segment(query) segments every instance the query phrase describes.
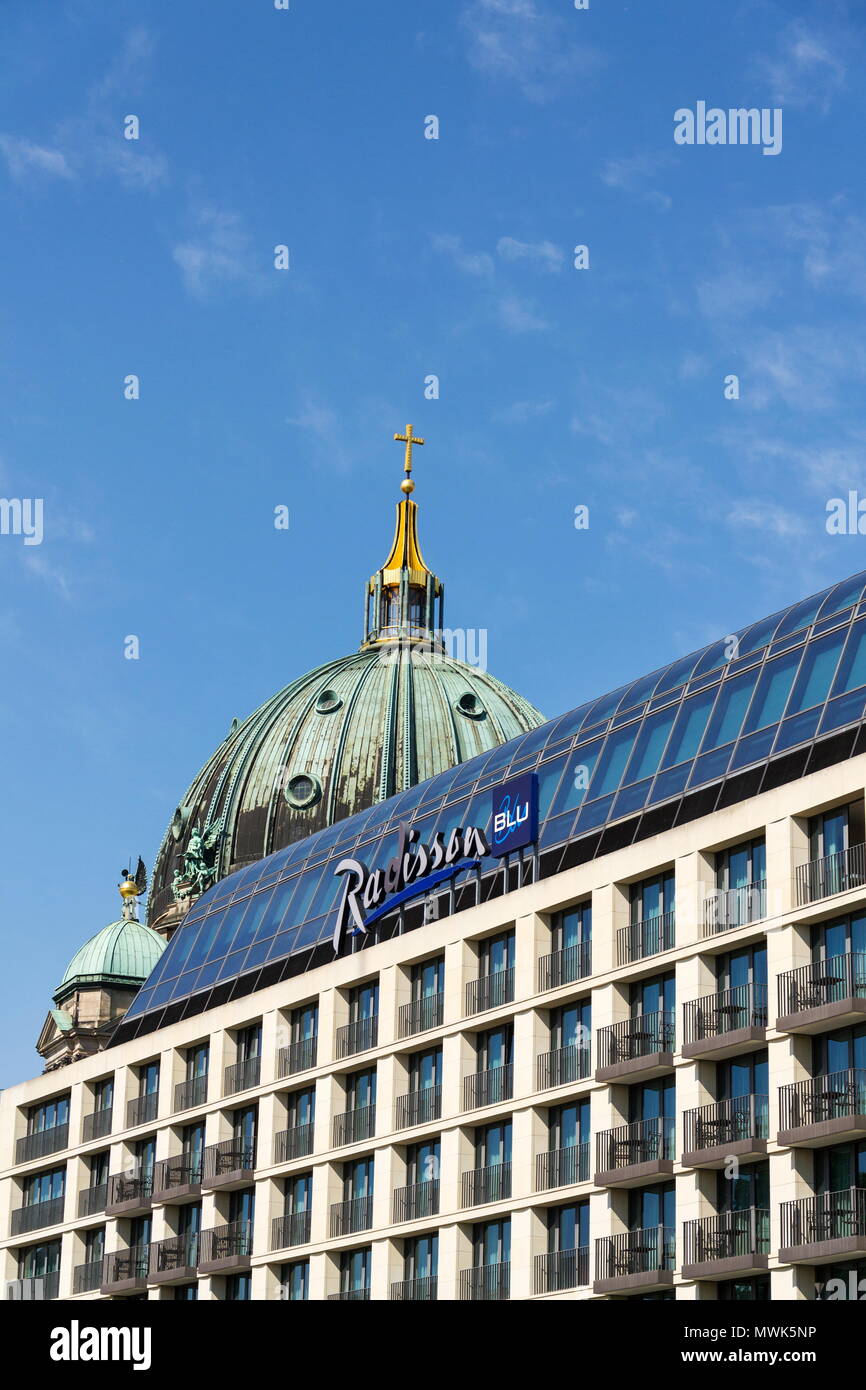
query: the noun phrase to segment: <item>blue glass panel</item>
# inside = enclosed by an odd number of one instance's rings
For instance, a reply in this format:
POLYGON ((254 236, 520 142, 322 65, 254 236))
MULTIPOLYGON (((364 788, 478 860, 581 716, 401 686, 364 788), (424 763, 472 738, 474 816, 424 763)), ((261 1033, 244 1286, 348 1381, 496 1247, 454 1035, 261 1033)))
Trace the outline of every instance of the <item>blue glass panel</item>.
POLYGON ((202 967, 198 974, 195 984, 195 990, 198 991, 210 986, 215 982, 218 974, 221 962, 218 960, 210 962, 202 967))
POLYGON ((541 829, 539 840, 540 848, 544 849, 569 838, 575 818, 573 810, 558 817, 548 819, 541 829))
POLYGON ((172 994, 172 998, 177 998, 187 995, 192 992, 198 973, 198 969, 194 969, 186 972, 179 976, 174 990, 172 994))
POLYGON ((818 614, 818 619, 821 620, 840 613, 860 600, 864 589, 864 575, 860 573, 840 583, 831 590, 824 602, 818 614))
POLYGON ((578 816, 575 828, 577 834, 600 825, 607 819, 614 797, 611 795, 585 805, 578 816))
POLYGON ((656 695, 671 691, 686 683, 689 679, 702 653, 692 653, 670 665, 660 679, 655 689, 656 695))
POLYGON ((736 738, 740 731, 748 704, 757 679, 758 671, 755 669, 725 682, 722 687, 708 726, 702 749, 704 753, 736 738))
POLYGON ((579 746, 575 749, 567 763, 551 812, 555 816, 567 810, 575 809, 581 805, 585 799, 588 785, 601 748, 600 742, 591 745, 579 746))
POLYGON ((612 792, 619 784, 637 734, 637 725, 610 734, 608 738, 591 783, 591 793, 593 798, 612 792))
POLYGON ((243 969, 247 971, 264 963, 270 953, 274 938, 271 937, 257 940, 248 950, 243 969))
POLYGON ((840 651, 846 634, 844 629, 808 643, 804 655, 799 675, 795 684, 788 709, 789 715, 823 702, 828 694, 836 668, 840 651))
POLYGON ((799 649, 767 662, 764 666, 744 726, 745 734, 779 721, 783 713, 800 660, 799 649))
POLYGON ((811 623, 817 614, 824 600, 830 591, 825 589, 821 594, 813 596, 792 607, 782 619, 776 632, 776 639, 797 631, 811 623))
POLYGON ((696 760, 689 784, 690 788, 716 779, 725 773, 732 752, 733 744, 706 754, 696 760))
POLYGON ((838 695, 866 684, 866 621, 859 620, 851 627, 833 687, 833 694, 838 695))
POLYGON ((773 637, 783 614, 778 613, 756 623, 746 631, 738 646, 738 655, 742 657, 758 651, 769 644, 773 637))
POLYGON ((649 777, 657 770, 677 713, 677 706, 671 706, 662 712, 654 715, 643 722, 627 771, 623 781, 627 783, 649 777))
POLYGON ((817 726, 820 710, 814 709, 805 713, 787 719, 782 723, 776 745, 775 751, 779 752, 808 740, 813 737, 817 726))
POLYGON ((708 649, 695 668, 694 674, 696 678, 725 666, 730 659, 737 654, 737 646, 731 642, 732 636, 738 642, 743 633, 738 633, 721 639, 708 649))
POLYGON ((652 793, 649 799, 650 804, 665 800, 681 793, 684 789, 692 768, 692 762, 683 763, 656 777, 652 793))
POLYGON ((332 936, 333 924, 329 926, 327 917, 319 917, 306 922, 300 929, 291 950, 297 951, 314 944, 324 936, 332 936))
POLYGON ((588 730, 595 724, 610 717, 615 711, 627 688, 625 686, 600 698, 589 709, 585 721, 585 726, 588 730))
POLYGON ((241 973, 245 967, 245 961, 247 954, 246 947, 245 949, 233 952, 225 957, 221 963, 217 977, 218 981, 241 973))
POLYGON ((646 706, 643 704, 639 706, 635 706, 622 713, 615 716, 611 722, 611 729, 617 728, 627 723, 637 720, 645 711, 646 706))
POLYGON ((777 725, 772 725, 740 740, 731 763, 731 770, 745 766, 767 756, 771 750, 777 731, 777 725))
POLYGON ((668 668, 663 671, 655 671, 648 676, 634 682, 626 691, 618 707, 618 713, 631 709, 649 699, 657 687, 662 676, 668 668))
POLYGON ((150 1001, 150 1006, 153 1008, 160 1006, 168 1002, 171 996, 174 981, 170 979, 158 985, 152 990, 150 1001))
POLYGON ((819 732, 822 734, 861 718, 866 698, 866 692, 861 688, 829 702, 824 713, 819 732))
POLYGON ((273 940, 268 955, 267 960, 280 959, 291 953, 299 933, 298 928, 292 928, 278 934, 273 940))
POLYGON ((245 900, 237 904, 227 907, 222 913, 218 929, 214 934, 206 959, 210 960, 218 956, 222 957, 230 947, 245 911, 249 905, 249 901, 245 900))
POLYGON ((667 767, 695 756, 716 696, 716 686, 695 696, 689 696, 679 708, 678 715, 674 729, 662 766, 667 767))
POLYGON ((633 813, 643 807, 647 800, 652 780, 651 778, 633 785, 620 792, 616 799, 613 809, 612 818, 616 819, 633 813))

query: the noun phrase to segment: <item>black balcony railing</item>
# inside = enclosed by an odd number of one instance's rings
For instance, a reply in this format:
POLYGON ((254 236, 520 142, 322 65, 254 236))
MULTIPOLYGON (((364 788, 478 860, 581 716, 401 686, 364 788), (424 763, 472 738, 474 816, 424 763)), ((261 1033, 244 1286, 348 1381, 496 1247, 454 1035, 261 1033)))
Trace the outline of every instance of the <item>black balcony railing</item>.
POLYGON ((16 1145, 16 1163, 22 1163, 44 1157, 67 1147, 69 1131, 68 1122, 18 1138, 16 1145))
POLYGON ((866 846, 858 844, 828 856, 802 864, 795 869, 796 905, 803 906, 835 894, 863 887, 866 882, 866 846))
POLYGON ((255 1165, 255 1140, 248 1140, 231 1138, 205 1148, 203 1155, 203 1165, 202 1180, 207 1181, 233 1173, 251 1171, 255 1165))
POLYGON ((750 1027, 763 1028, 767 1027, 767 984, 749 984, 703 996, 684 1004, 684 1042, 688 1044, 719 1037, 737 1030, 750 1027))
POLYGON ((587 1285, 589 1281, 589 1246, 536 1255, 534 1265, 534 1293, 539 1294, 551 1293, 587 1285))
POLYGON ((311 1230, 311 1212, 307 1210, 290 1213, 272 1220, 271 1250, 277 1250, 309 1242, 311 1230))
POLYGON ((109 1176, 109 1185, 108 1204, 113 1206, 118 1204, 135 1202, 143 1206, 148 1205, 151 1201, 153 1190, 153 1172, 149 1171, 139 1175, 131 1174, 118 1174, 109 1176))
POLYGON ((143 1281, 147 1280, 150 1264, 150 1244, 140 1244, 106 1255, 104 1260, 103 1283, 113 1284, 133 1279, 143 1281))
POLYGON ((43 1301, 49 1301, 57 1298, 59 1293, 60 1271, 53 1271, 41 1275, 29 1276, 7 1281, 6 1286, 6 1300, 43 1301))
POLYGON ((766 915, 766 880, 761 880, 742 887, 716 891, 705 899, 703 914, 703 936, 712 936, 763 919, 766 915))
POLYGON ((368 1230, 372 1226, 373 1208, 373 1200, 372 1193, 364 1196, 347 1200, 332 1204, 330 1208, 330 1237, 340 1237, 357 1232, 368 1230))
POLYGON ((514 968, 511 967, 482 976, 467 983, 465 994, 465 1014, 472 1015, 498 1007, 513 1001, 514 995, 514 968))
POLYGON ((73 1294, 81 1294, 99 1289, 101 1284, 104 1260, 100 1258, 75 1266, 73 1273, 73 1294))
POLYGON ((393 1195, 393 1220, 395 1224, 429 1217, 439 1213, 439 1180, 435 1179, 395 1189, 393 1195))
POLYGON ((643 1014, 598 1030, 598 1067, 606 1067, 656 1054, 673 1052, 675 1045, 675 1015, 673 1011, 659 1011, 643 1014))
POLYGON ((395 1127, 399 1129, 440 1119, 442 1098, 440 1085, 435 1085, 409 1092, 397 1098, 395 1127))
POLYGON ((341 1113, 333 1117, 333 1146, 338 1147, 362 1141, 373 1137, 375 1129, 375 1104, 341 1113))
POLYGON ((154 1091, 130 1099, 127 1104, 127 1127, 131 1128, 154 1121, 157 1117, 158 1109, 158 1092, 154 1091))
POLYGON ((29 1232, 63 1221, 64 1197, 59 1197, 23 1206, 12 1211, 11 1232, 13 1236, 29 1232))
POLYGON ((712 1261, 751 1255, 768 1255, 770 1247, 770 1211, 754 1208, 733 1211, 684 1223, 684 1264, 701 1264, 712 1261))
POLYGON ((104 1212, 106 1206, 108 1193, 108 1181, 104 1182, 79 1191, 78 1208, 78 1216, 81 1218, 104 1212))
POLYGON ((174 1099, 174 1109, 176 1113, 205 1103, 207 1099, 208 1081, 208 1075, 205 1073, 188 1079, 177 1084, 175 1088, 174 1099))
POLYGON ((398 1301, 437 1301, 437 1276, 430 1276, 394 1282, 391 1285, 391 1300, 398 1301))
POLYGON ((469 1110, 500 1103, 512 1098, 513 1082, 513 1066, 509 1064, 504 1066, 469 1074, 464 1079, 464 1109, 469 1110))
POLYGON ((666 913, 644 919, 617 930, 617 943, 618 961, 620 965, 639 960, 672 948, 675 943, 675 912, 671 910, 666 913))
POLYGON ((328 1295, 328 1301, 370 1301, 370 1287, 361 1287, 359 1288, 349 1289, 328 1295))
POLYGON ((539 1090, 543 1090, 585 1079, 590 1075, 590 1043, 572 1045, 539 1055, 536 1062, 537 1086, 539 1090))
POLYGON ((403 1038, 441 1026, 444 1016, 444 993, 438 993, 430 996, 423 997, 400 1006, 398 1013, 398 1037, 403 1038))
POLYGON ((200 1259, 202 1263, 228 1259, 235 1259, 250 1256, 252 1252, 253 1229, 250 1221, 241 1220, 205 1230, 200 1233, 200 1259))
POLYGON ((539 958, 538 964, 538 992, 544 992, 587 977, 591 972, 591 941, 587 940, 539 958))
POLYGON ((781 1244, 783 1248, 800 1246, 853 1237, 866 1237, 866 1188, 852 1187, 781 1204, 782 1231, 781 1244))
POLYGON ((778 1009, 781 1016, 835 1003, 851 998, 866 998, 866 953, 854 952, 835 956, 780 974, 778 978, 778 1009))
POLYGON ((780 1129, 785 1130, 845 1117, 866 1115, 866 1069, 847 1069, 780 1087, 780 1129))
POLYGON ((462 1206, 468 1207, 510 1198, 512 1183, 512 1166, 510 1161, 467 1170, 462 1176, 462 1206))
POLYGON ((356 1020, 337 1029, 336 1034, 337 1056, 343 1058, 377 1047, 378 1035, 378 1013, 366 1018, 356 1020))
POLYGON ((113 1107, 109 1106, 86 1114, 83 1121, 83 1141, 88 1142, 94 1139, 106 1136, 111 1132, 113 1107))
POLYGON ((310 1123, 278 1132, 275 1137, 275 1163, 282 1163, 312 1154, 314 1146, 314 1124, 310 1123))
POLYGON ((597 1168, 600 1172, 615 1170, 633 1165, 673 1159, 675 1139, 675 1120, 668 1117, 656 1117, 600 1132, 597 1136, 597 1168))
POLYGON ((769 1096, 758 1094, 749 1094, 713 1104, 704 1105, 684 1112, 684 1148, 687 1153, 745 1140, 766 1140, 769 1136, 769 1096))
POLYGON ((278 1077, 283 1078, 315 1067, 317 1058, 317 1035, 299 1040, 279 1049, 278 1056, 278 1077))
POLYGON ((225 1068, 223 1095, 228 1096, 259 1086, 261 1077, 261 1056, 256 1056, 239 1061, 225 1068))
POLYGON ((181 1155, 157 1162, 155 1166, 153 1188, 155 1192, 169 1192, 173 1189, 186 1186, 196 1186, 202 1182, 202 1156, 181 1155))
POLYGON ((484 1301, 506 1301, 510 1295, 510 1263, 498 1263, 473 1267, 460 1271, 460 1296, 461 1300, 484 1301))
POLYGON ((673 1270, 675 1263, 675 1232, 672 1227, 654 1226, 596 1239, 596 1265, 595 1278, 600 1279, 616 1279, 631 1275, 673 1270))
POLYGON ((536 1158, 536 1191, 542 1191, 589 1180, 590 1158, 590 1147, 589 1140, 569 1146, 539 1153, 536 1158))
POLYGON ((199 1255, 199 1232, 191 1232, 163 1240, 151 1246, 151 1273, 168 1273, 172 1271, 197 1267, 199 1255))

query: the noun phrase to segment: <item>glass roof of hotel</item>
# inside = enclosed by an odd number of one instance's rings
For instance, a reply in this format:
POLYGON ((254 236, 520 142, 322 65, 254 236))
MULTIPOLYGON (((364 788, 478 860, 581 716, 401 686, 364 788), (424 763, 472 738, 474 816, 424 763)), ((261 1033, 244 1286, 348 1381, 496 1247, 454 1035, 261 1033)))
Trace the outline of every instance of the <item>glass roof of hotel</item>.
POLYGON ((472 824, 489 831, 492 787, 518 773, 536 770, 539 788, 539 847, 542 851, 676 797, 861 720, 866 698, 866 580, 865 571, 829 589, 719 641, 370 808, 318 832, 234 873, 211 888, 195 903, 126 1014, 130 1020, 330 939, 342 880, 333 874, 338 859, 356 856, 370 867, 384 866, 396 848, 399 822, 410 822, 427 844, 435 832, 472 824))

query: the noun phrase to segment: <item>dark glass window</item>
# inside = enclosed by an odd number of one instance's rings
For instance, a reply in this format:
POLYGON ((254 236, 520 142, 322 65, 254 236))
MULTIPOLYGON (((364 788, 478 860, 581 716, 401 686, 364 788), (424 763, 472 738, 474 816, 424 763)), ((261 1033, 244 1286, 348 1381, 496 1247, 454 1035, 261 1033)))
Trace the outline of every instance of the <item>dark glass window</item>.
POLYGON ((419 1053, 412 1054, 409 1059, 409 1089, 411 1093, 441 1085, 442 1073, 442 1048, 439 1046, 419 1053))
POLYGON ((412 966, 411 982, 413 1003, 414 1002, 444 993, 444 957, 437 957, 430 960, 417 963, 412 966))
POLYGON ((590 1102, 588 1098, 553 1108, 549 1111, 549 1150, 554 1151, 588 1142, 590 1137, 590 1102))
POLYGON ((492 1029, 478 1036, 477 1049, 477 1072, 496 1069, 511 1064, 513 1059, 513 1027, 509 1024, 492 1029))
POLYGON ((57 1199, 64 1197, 65 1187, 65 1171, 66 1166, 29 1176, 25 1180, 23 1190, 23 1205, 27 1206, 57 1199))
POLYGON ((473 1265, 477 1267, 510 1262, 510 1240, 511 1234, 510 1219, 478 1223, 473 1229, 473 1265))
POLYGON ((309 1211, 311 1207, 313 1174, 309 1172, 291 1176, 285 1180, 284 1195, 284 1215, 288 1216, 309 1211))
POLYGON ((592 911, 590 902, 576 905, 554 915, 552 925, 552 946, 554 952, 560 952, 590 941, 592 933, 592 911))
POLYGON ((69 1103, 69 1097, 68 1093, 62 1096, 51 1099, 31 1108, 28 1113, 28 1135, 49 1130, 68 1123, 69 1103))
POLYGON ((404 1278, 408 1280, 436 1278, 438 1273, 438 1232, 431 1232, 404 1241, 404 1278))
POLYGON ((226 1291, 225 1295, 226 1301, 248 1301, 252 1298, 251 1289, 251 1273, 237 1273, 226 1277, 226 1291))
POLYGON ((504 1164, 511 1162, 512 1144, 512 1125, 510 1120, 478 1128, 475 1132, 475 1167, 482 1168, 504 1164))
POLYGON ((298 1043, 316 1038, 318 1030, 318 1003, 314 1002, 299 1007, 293 1010, 291 1016, 291 1043, 298 1043))
POLYGON ((793 689, 788 709, 788 714, 794 714, 825 701, 832 684, 846 632, 842 628, 809 643, 806 647, 799 675, 793 689))
POLYGON ((208 1074, 209 1062, 209 1046, 206 1042, 187 1049, 186 1058, 186 1079, 190 1081, 208 1074))
POLYGON ((94 1111, 99 1112, 112 1109, 113 1104, 114 1080, 113 1076, 97 1081, 94 1085, 94 1111))
POLYGON ((376 1068, 371 1068, 359 1072, 350 1074, 346 1079, 346 1107, 347 1111, 362 1109, 375 1105, 376 1101, 376 1068))
POLYGON ((288 1301, 306 1301, 309 1297, 309 1260, 304 1260, 282 1266, 281 1281, 284 1299, 288 1301))
POLYGON ((548 1213, 548 1249, 549 1253, 586 1248, 589 1244, 589 1203, 587 1200, 552 1209, 548 1213))
POLYGON ((311 1087, 289 1093, 287 1101, 287 1127, 291 1129, 313 1124, 315 1120, 315 1088, 311 1087))
POLYGON ((349 1019, 351 1023, 374 1018, 378 1012, 378 998, 379 990, 378 979, 358 986, 352 989, 349 996, 349 1019))
POLYGON ((591 1032, 591 1005, 589 998, 573 1002, 550 1011, 550 1037, 551 1051, 557 1051, 569 1047, 587 1048, 590 1044, 591 1032))
POLYGON ((630 885, 630 919, 633 924, 666 914, 674 909, 675 893, 675 876, 672 870, 630 885))
POLYGON ((662 975, 655 976, 633 983, 630 987, 630 1012, 632 1018, 663 1012, 672 1012, 675 1008, 675 972, 668 972, 662 975))
POLYGON ((370 1283, 371 1249, 369 1247, 352 1251, 342 1252, 340 1256, 340 1291, 346 1293, 369 1289, 370 1283))
POLYGON ((490 938, 485 939, 479 943, 478 957, 479 961, 479 975, 486 976, 502 972, 513 967, 514 961, 515 935, 513 931, 509 931, 490 938))

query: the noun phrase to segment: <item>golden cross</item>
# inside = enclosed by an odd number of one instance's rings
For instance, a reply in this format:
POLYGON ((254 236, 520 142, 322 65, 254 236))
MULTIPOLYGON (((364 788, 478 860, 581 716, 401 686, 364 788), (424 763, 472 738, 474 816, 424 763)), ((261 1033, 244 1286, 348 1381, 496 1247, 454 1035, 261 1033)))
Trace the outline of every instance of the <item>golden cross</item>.
POLYGON ((408 478, 412 473, 412 451, 413 445, 424 445, 425 439, 413 435, 413 425, 407 424, 406 429, 406 433, 402 434, 395 433, 394 437, 395 441, 404 442, 406 445, 405 455, 404 470, 408 478))

